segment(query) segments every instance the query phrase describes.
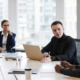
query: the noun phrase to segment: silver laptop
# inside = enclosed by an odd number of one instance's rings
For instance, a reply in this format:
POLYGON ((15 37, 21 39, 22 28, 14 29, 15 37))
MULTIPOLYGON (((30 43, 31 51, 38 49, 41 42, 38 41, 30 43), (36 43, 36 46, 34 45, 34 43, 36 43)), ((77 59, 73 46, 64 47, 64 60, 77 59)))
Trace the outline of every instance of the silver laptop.
POLYGON ((24 49, 28 58, 36 60, 41 60, 43 58, 42 55, 41 51, 39 47, 40 46, 29 45, 23 44, 24 49))

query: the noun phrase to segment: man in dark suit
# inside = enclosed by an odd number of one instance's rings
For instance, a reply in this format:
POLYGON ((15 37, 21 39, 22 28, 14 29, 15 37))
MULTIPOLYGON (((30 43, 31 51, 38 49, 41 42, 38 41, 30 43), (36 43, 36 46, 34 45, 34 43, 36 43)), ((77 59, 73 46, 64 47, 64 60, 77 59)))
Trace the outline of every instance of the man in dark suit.
POLYGON ((65 60, 71 63, 72 64, 78 64, 77 60, 77 56, 76 47, 75 41, 72 37, 68 36, 65 35, 64 32, 63 24, 59 21, 56 21, 52 23, 51 26, 52 31, 54 35, 51 40, 50 43, 45 46, 42 50, 42 53, 44 54, 42 54, 44 58, 41 60, 42 63, 54 61, 61 61, 59 60, 65 61, 65 60))
POLYGON ((69 63, 66 61, 60 61, 61 63, 61 65, 57 65, 55 66, 55 70, 58 74, 59 73, 70 76, 75 77, 79 77, 80 79, 80 65, 73 65, 69 63))
POLYGON ((15 40, 16 34, 10 31, 9 28, 9 21, 8 20, 4 20, 1 22, 1 26, 3 30, 4 31, 0 31, 0 52, 5 52, 3 53, 7 52, 5 53, 10 52, 12 52, 10 53, 14 52, 12 48, 15 46, 15 40))

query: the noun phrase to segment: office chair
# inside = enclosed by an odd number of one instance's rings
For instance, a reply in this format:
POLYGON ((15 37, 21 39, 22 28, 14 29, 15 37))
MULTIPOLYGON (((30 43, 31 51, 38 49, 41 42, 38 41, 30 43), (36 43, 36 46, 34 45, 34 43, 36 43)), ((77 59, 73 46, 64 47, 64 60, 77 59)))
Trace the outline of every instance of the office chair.
POLYGON ((80 39, 75 39, 76 43, 77 53, 77 58, 80 65, 80 39))

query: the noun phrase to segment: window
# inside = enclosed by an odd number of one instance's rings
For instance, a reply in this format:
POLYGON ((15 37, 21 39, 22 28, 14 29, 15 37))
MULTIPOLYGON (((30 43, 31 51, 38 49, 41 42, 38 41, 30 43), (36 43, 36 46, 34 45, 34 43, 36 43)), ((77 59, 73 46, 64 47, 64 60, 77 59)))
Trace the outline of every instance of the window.
MULTIPOLYGON (((51 28, 51 24, 55 19, 56 21, 56 14, 55 16, 56 12, 56 0, 40 0, 38 4, 39 4, 38 6, 37 3, 35 3, 35 0, 26 0, 22 1, 23 0, 18 0, 18 7, 19 5, 18 10, 18 16, 19 14, 18 18, 18 22, 19 20, 18 25, 19 25, 18 28, 19 31, 18 31, 20 35, 19 36, 19 40, 26 43, 29 42, 31 43, 29 44, 34 44, 34 42, 36 46, 36 44, 42 46, 44 45, 42 44, 46 45, 50 40, 53 35, 50 33, 52 33, 51 28), (40 4, 43 2, 43 5, 40 4), (52 3, 52 2, 54 2, 53 6, 52 3), (49 1, 49 5, 48 3, 49 1), (36 4, 37 6, 36 8, 36 4)), ((36 0, 37 1, 39 0, 36 0)))
POLYGON ((56 7, 53 7, 53 11, 55 14, 56 10, 56 7))
POLYGON ((45 38, 46 42, 49 42, 50 38, 50 35, 46 35, 45 38))
MULTIPOLYGON (((0 24, 2 20, 7 19, 8 19, 8 0, 4 1, 6 0, 0 0, 0 24)), ((1 31, 1 26, 0 29, 1 31)))
POLYGON ((70 14, 71 16, 73 12, 72 11, 72 7, 70 7, 70 14))
POLYGON ((34 25, 28 25, 27 30, 27 32, 34 32, 34 28, 35 30, 34 25))
POLYGON ((65 27, 66 25, 65 32, 66 34, 72 36, 74 38, 78 37, 77 36, 77 27, 76 29, 77 24, 76 26, 77 20, 76 7, 77 3, 76 0, 65 0, 65 25, 66 23, 65 27))
POLYGON ((46 26, 44 25, 41 26, 41 31, 45 31, 46 30, 46 26))
POLYGON ((40 12, 42 12, 42 7, 40 7, 40 12))
POLYGON ((39 1, 42 3, 42 0, 39 1))
POLYGON ((42 15, 40 18, 40 22, 42 22, 43 18, 42 20, 42 15))
POLYGON ((56 17, 55 19, 55 16, 45 16, 44 19, 45 24, 50 24, 55 21, 56 17))
POLYGON ((45 16, 44 18, 46 24, 47 23, 49 19, 48 20, 49 16, 45 16))
POLYGON ((48 2, 48 0, 45 0, 45 2, 48 2))
POLYGON ((52 0, 52 2, 56 2, 56 0, 52 0))

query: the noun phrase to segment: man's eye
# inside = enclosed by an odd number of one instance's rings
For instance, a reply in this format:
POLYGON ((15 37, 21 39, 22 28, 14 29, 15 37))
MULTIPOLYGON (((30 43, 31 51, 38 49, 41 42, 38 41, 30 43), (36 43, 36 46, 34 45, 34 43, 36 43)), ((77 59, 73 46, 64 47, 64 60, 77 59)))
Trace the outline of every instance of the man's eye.
POLYGON ((52 30, 55 32, 56 32, 56 30, 52 30))

